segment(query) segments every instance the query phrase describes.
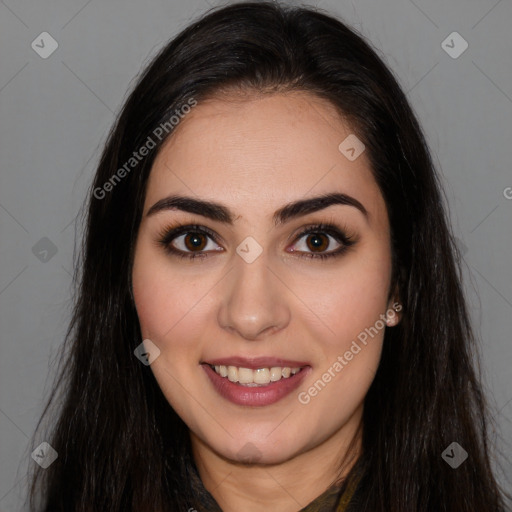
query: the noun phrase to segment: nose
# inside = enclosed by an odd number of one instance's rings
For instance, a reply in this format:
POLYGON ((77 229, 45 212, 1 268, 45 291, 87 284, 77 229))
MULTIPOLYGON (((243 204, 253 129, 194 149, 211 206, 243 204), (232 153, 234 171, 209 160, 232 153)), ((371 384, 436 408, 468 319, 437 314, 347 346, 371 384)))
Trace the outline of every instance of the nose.
POLYGON ((248 263, 238 256, 234 263, 235 268, 226 276, 222 298, 218 312, 218 322, 222 328, 241 337, 246 340, 260 340, 286 327, 290 321, 289 292, 282 279, 277 276, 276 270, 270 268, 264 251, 254 262, 248 263))

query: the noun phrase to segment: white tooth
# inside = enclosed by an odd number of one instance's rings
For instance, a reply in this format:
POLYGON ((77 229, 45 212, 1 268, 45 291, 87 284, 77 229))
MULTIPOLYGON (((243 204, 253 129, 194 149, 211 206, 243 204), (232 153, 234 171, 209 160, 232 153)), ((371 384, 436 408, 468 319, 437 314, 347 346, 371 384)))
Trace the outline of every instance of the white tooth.
POLYGON ((270 370, 267 368, 263 368, 259 369, 253 371, 254 374, 253 378, 255 383, 260 384, 268 384, 270 381, 270 370))
POLYGON ((282 367, 262 368, 254 370, 248 368, 222 365, 215 365, 215 371, 223 377, 227 377, 230 381, 235 383, 238 382, 243 385, 247 385, 251 386, 258 385, 264 385, 270 382, 276 382, 283 378, 287 378, 297 373, 302 369, 299 367, 292 368, 288 367, 282 367))
POLYGON ((232 382, 237 382, 238 380, 238 371, 237 367, 233 366, 228 366, 227 370, 228 372, 228 379, 232 382))
POLYGON ((238 381, 242 384, 254 383, 253 376, 253 371, 252 369, 244 368, 238 368, 238 381))
POLYGON ((270 368, 270 381, 275 382, 281 379, 282 375, 282 371, 281 367, 274 367, 270 368))

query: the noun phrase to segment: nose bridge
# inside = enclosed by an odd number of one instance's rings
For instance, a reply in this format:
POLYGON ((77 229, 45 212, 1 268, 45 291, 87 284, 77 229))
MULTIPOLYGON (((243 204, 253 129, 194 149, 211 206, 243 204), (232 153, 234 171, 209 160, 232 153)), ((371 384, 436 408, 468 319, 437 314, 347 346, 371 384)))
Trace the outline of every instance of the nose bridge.
MULTIPOLYGON (((235 332, 241 337, 252 340, 259 339, 266 333, 281 329, 286 326, 289 321, 290 313, 282 283, 275 277, 275 270, 270 268, 269 261, 265 251, 253 260, 245 259, 243 252, 235 256, 234 264, 235 268, 227 276, 225 292, 221 302, 218 314, 219 323, 224 328, 235 332)), ((248 247, 242 243, 239 247, 239 251, 248 247)))

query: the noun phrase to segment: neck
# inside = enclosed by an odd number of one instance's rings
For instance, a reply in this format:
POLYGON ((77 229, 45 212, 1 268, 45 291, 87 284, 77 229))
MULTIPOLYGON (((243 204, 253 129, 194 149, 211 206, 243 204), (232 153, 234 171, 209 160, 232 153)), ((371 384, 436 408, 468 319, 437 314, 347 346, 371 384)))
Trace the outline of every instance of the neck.
POLYGON ((361 449, 360 424, 360 416, 355 414, 350 423, 345 424, 342 428, 320 444, 278 464, 245 464, 227 459, 215 452, 191 431, 191 439, 193 455, 199 474, 204 486, 210 493, 224 512, 246 511, 253 512, 264 510, 278 510, 282 512, 295 512, 305 507, 333 485, 343 479, 348 473, 356 461, 361 449))

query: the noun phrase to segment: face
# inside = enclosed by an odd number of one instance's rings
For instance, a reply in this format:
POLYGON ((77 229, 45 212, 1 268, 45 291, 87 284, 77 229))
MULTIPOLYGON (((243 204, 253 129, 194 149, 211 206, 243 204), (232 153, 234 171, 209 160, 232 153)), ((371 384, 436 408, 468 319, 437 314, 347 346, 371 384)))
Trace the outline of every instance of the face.
POLYGON ((390 325, 399 320, 390 298, 391 260, 390 232, 385 202, 374 179, 364 150, 360 155, 341 144, 352 132, 329 103, 304 91, 225 100, 219 98, 199 103, 184 119, 160 151, 151 170, 136 247, 133 271, 133 290, 143 340, 149 340, 161 351, 150 367, 167 400, 189 427, 194 444, 232 461, 284 462, 333 441, 342 446, 361 421, 362 403, 378 367, 387 316, 390 325), (323 202, 314 199, 328 195, 332 198, 323 202))

